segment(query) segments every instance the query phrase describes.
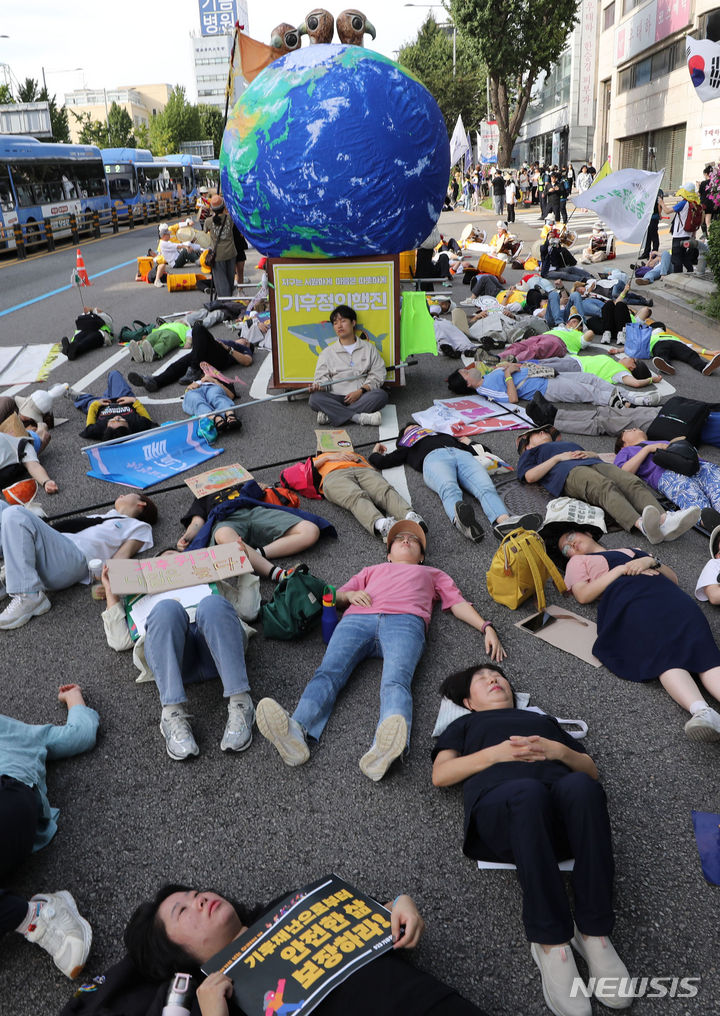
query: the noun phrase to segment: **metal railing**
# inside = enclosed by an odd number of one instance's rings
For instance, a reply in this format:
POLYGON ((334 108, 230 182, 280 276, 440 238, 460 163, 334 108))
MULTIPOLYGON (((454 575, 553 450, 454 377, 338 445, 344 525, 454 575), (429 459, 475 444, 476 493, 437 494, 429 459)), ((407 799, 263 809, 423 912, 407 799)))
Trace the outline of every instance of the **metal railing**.
POLYGON ((122 229, 133 229, 136 224, 145 225, 152 222, 194 213, 195 205, 189 198, 152 199, 133 205, 120 204, 98 210, 93 208, 78 214, 63 213, 23 224, 16 224, 12 226, 0 226, 0 251, 14 246, 16 258, 21 261, 41 247, 53 252, 59 244, 77 245, 85 238, 99 238, 105 233, 117 233, 122 229))

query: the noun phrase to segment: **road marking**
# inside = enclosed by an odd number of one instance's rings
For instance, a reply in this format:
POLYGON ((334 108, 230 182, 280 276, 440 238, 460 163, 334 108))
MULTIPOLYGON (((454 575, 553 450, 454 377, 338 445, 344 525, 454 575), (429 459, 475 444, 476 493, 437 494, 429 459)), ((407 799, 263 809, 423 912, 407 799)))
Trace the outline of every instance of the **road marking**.
MULTIPOLYGON (((273 360, 272 356, 269 352, 262 362, 251 385, 249 393, 249 397, 254 400, 264 399, 268 393, 268 388, 273 372, 273 360)), ((275 400, 278 402, 288 400, 279 398, 275 400)))
MULTIPOLYGON (((382 417, 379 429, 379 441, 387 446, 388 452, 395 450, 396 444, 395 438, 398 432, 398 424, 396 407, 389 403, 382 409, 382 417)), ((382 475, 408 503, 412 505, 404 466, 398 466, 383 470, 382 475)))
MULTIPOLYGON (((0 311, 0 317, 4 316, 13 312, 27 307, 48 298, 68 290, 74 288, 74 283, 69 284, 18 304, 4 310, 0 311)), ((135 258, 96 273, 88 278, 94 279, 136 263, 137 259, 135 258)))

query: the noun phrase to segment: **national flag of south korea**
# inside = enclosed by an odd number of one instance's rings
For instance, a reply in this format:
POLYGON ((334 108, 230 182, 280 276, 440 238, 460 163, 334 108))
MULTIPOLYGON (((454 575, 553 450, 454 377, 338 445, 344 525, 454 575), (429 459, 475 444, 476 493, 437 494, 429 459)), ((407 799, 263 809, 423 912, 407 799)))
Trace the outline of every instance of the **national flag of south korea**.
POLYGON ((720 97, 720 44, 707 39, 699 40, 687 36, 686 41, 686 56, 689 73, 698 97, 704 102, 720 97))

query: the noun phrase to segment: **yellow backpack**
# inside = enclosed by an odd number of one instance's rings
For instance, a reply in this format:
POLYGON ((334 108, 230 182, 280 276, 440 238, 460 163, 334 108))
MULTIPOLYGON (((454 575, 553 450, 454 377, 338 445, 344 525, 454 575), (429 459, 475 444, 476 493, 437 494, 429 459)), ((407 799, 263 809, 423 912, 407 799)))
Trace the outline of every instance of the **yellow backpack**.
POLYGON ((494 600, 514 610, 532 595, 536 595, 538 611, 544 609, 546 603, 544 585, 548 578, 552 579, 558 591, 562 593, 568 591, 560 572, 548 556, 542 538, 535 532, 518 528, 506 535, 494 555, 486 577, 488 591, 494 600))

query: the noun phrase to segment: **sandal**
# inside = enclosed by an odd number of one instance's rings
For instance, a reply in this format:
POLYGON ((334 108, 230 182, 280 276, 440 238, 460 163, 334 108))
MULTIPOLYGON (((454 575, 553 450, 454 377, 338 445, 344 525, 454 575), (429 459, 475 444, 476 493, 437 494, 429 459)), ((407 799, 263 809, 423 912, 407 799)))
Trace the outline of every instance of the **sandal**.
POLYGON ((220 433, 228 429, 228 422, 226 417, 222 414, 217 414, 211 418, 213 424, 217 432, 220 433))

